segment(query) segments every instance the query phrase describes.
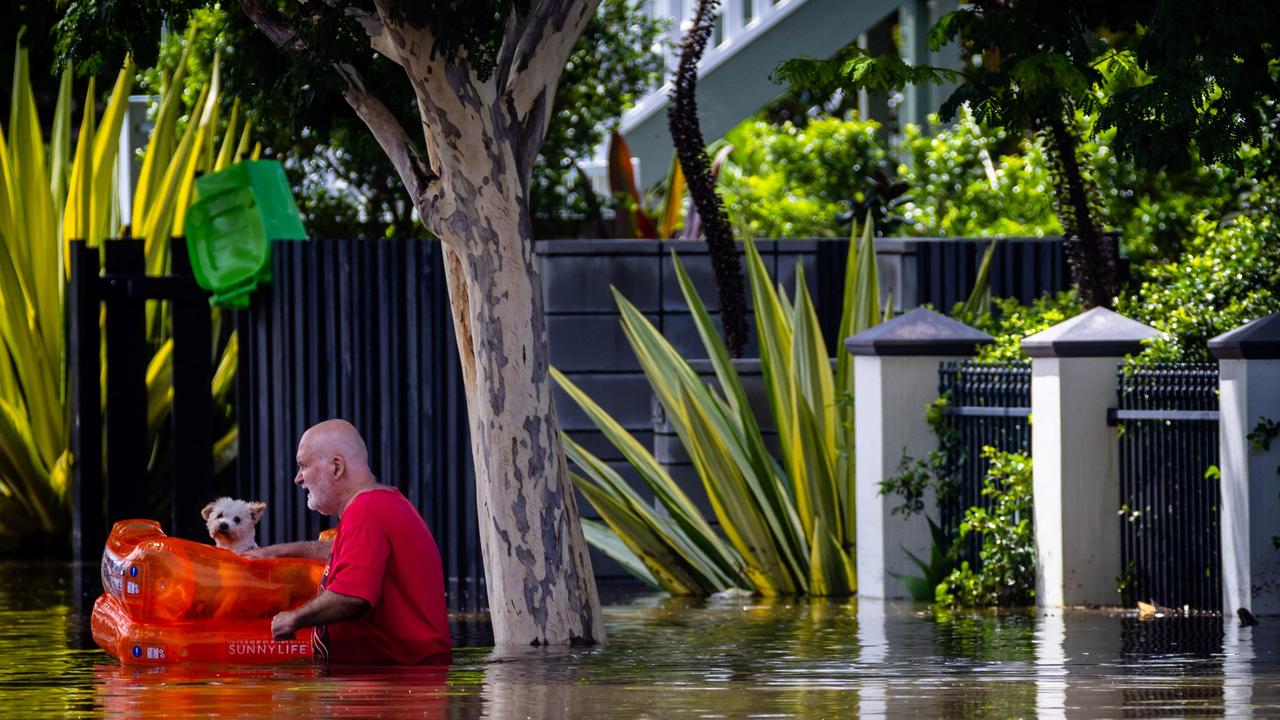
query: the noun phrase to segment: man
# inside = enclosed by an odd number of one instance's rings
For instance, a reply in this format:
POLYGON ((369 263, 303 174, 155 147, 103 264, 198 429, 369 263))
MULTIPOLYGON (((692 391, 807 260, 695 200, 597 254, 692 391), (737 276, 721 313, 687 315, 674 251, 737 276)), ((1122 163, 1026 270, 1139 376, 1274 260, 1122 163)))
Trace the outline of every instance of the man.
POLYGON ((298 445, 295 484, 307 492, 307 508, 340 519, 335 540, 278 544, 245 553, 249 558, 306 557, 329 560, 317 596, 297 609, 276 614, 271 623, 275 640, 292 638, 300 628, 315 627, 313 641, 316 658, 342 663, 414 663, 450 652, 441 562, 437 547, 424 521, 405 497, 395 488, 380 484, 369 469, 366 445, 357 430, 345 420, 327 420, 305 431, 298 445))

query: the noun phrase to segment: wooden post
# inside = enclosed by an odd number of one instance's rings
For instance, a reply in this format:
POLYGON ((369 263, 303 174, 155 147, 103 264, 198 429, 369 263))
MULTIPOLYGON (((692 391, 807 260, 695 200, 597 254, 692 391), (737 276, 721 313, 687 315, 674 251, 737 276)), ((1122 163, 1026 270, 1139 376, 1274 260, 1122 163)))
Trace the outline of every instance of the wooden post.
POLYGON ((121 239, 104 242, 105 260, 104 297, 107 303, 106 332, 107 367, 111 380, 107 385, 106 426, 107 465, 106 502, 108 522, 146 516, 148 508, 146 474, 148 451, 146 444, 147 423, 145 337, 145 303, 141 296, 133 291, 130 278, 140 278, 145 272, 144 248, 141 240, 121 239))
POLYGON ((73 560, 77 563, 91 559, 100 554, 106 538, 102 457, 102 416, 100 388, 99 273, 98 250, 87 246, 83 239, 71 242, 71 283, 68 289, 69 321, 69 351, 68 364, 72 421, 70 442, 73 461, 70 494, 73 560))
MULTIPOLYGON (((213 351, 211 313, 207 298, 179 293, 173 300, 173 395, 171 419, 172 435, 172 532, 180 537, 199 538, 205 534, 200 509, 220 493, 214 486, 212 450, 213 438, 212 418, 214 410, 211 393, 212 370, 211 357, 213 351)), ((185 243, 176 237, 172 243, 172 275, 187 280, 195 288, 185 243)))

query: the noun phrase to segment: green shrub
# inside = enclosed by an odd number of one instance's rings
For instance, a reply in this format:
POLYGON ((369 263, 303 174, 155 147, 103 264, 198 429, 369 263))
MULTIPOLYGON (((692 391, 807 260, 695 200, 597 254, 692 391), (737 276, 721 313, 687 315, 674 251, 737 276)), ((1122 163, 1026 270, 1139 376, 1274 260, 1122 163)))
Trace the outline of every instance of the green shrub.
POLYGON ((1280 310, 1280 298, 1274 290, 1280 277, 1280 232, 1271 216, 1258 217, 1238 216, 1226 226, 1218 227, 1202 219, 1186 251, 1178 261, 1156 265, 1145 269, 1145 279, 1137 290, 1122 296, 1118 304, 1118 312, 1162 330, 1167 335, 1150 342, 1141 357, 1141 361, 1208 361, 1207 340, 1251 320, 1280 310))
POLYGON ((1020 344, 1025 337, 1058 324, 1081 313, 1083 309, 1076 292, 1072 289, 1053 294, 1047 293, 1036 299, 1029 305, 1024 306, 1015 298, 993 298, 991 311, 981 315, 973 322, 973 326, 993 336, 996 340, 993 344, 981 347, 977 356, 979 361, 1005 361, 1026 359, 1020 344))
POLYGON ((850 213, 871 181, 867 178, 884 164, 885 151, 877 141, 878 122, 826 118, 814 120, 801 129, 789 122, 777 125, 757 120, 744 121, 725 138, 735 149, 723 172, 720 185, 729 214, 739 233, 753 238, 828 237, 848 235, 839 217, 850 213))
POLYGON ((968 607, 1013 607, 1029 605, 1035 597, 1035 541, 1032 523, 1032 460, 1025 455, 997 451, 989 446, 983 448, 983 457, 991 461, 981 494, 990 499, 990 507, 970 507, 960 526, 961 540, 975 532, 981 534, 980 567, 975 569, 966 561, 936 588, 936 603, 947 608, 968 607))
POLYGON ((908 124, 901 150, 904 162, 898 166, 899 177, 910 185, 909 202, 902 207, 908 235, 931 237, 1052 236, 1061 232, 1053 209, 1052 186, 1042 148, 1036 143, 1009 137, 1002 129, 981 128, 967 110, 962 110, 955 125, 943 126, 936 115, 930 116, 928 129, 908 124))
MULTIPOLYGON (((910 186, 911 201, 903 208, 909 234, 917 236, 1056 236, 1062 232, 1054 211, 1052 183, 1042 145, 1036 139, 1011 137, 1001 128, 982 128, 965 110, 954 125, 943 127, 936 116, 930 116, 928 131, 908 124, 902 148, 904 162, 897 172, 910 186)), ((1100 216, 1107 228, 1121 232, 1124 253, 1134 262, 1176 257, 1183 239, 1191 235, 1198 214, 1219 217, 1234 210, 1246 184, 1236 172, 1222 165, 1201 166, 1184 173, 1149 172, 1117 157, 1109 147, 1115 131, 1109 131, 1080 144, 1082 168, 1097 186, 1100 216)), ((1094 119, 1081 115, 1077 120, 1087 135, 1094 119)))

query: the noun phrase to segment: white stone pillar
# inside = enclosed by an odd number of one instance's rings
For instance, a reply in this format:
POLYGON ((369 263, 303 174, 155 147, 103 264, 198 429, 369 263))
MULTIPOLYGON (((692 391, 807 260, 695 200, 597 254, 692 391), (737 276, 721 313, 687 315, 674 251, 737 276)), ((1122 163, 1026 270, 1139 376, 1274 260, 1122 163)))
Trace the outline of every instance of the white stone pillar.
POLYGON ((1264 419, 1280 423, 1280 312, 1254 321, 1209 341, 1210 352, 1220 363, 1220 418, 1219 422, 1221 510, 1220 520, 1224 614, 1229 618, 1243 607, 1256 615, 1280 614, 1280 478, 1280 437, 1274 439, 1267 450, 1254 451, 1248 436, 1264 419))
POLYGON ((1022 340, 1022 347, 1032 359, 1031 418, 1035 530, 1037 549, 1037 604, 1042 607, 1097 604, 1118 605, 1116 578, 1121 569, 1118 442, 1115 428, 1107 426, 1106 412, 1117 403, 1117 366, 1124 355, 1141 351, 1141 340, 1158 335, 1156 330, 1104 308, 1096 308, 1022 340))
MULTIPOLYGON (((892 573, 919 576, 919 570, 909 560, 906 550, 922 558, 929 557, 931 536, 923 513, 906 517, 891 511, 903 502, 899 495, 882 496, 879 483, 896 474, 903 455, 920 460, 937 448, 937 440, 925 419, 927 406, 938 398, 938 366, 945 360, 961 360, 973 355, 978 345, 992 342, 991 336, 929 310, 919 308, 847 339, 844 345, 854 357, 855 439, 855 493, 857 528, 857 574, 859 596, 875 598, 910 598, 905 586, 892 573)), ((939 521, 935 498, 926 496, 925 513, 939 521)))

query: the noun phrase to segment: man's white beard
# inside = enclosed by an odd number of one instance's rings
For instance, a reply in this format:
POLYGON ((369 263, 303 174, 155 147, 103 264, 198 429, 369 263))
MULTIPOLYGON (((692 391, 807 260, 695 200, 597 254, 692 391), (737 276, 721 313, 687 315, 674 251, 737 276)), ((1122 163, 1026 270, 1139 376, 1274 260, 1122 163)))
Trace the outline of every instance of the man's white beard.
POLYGON ((315 506, 315 498, 314 494, 307 490, 307 506, 310 510, 319 512, 315 506))

